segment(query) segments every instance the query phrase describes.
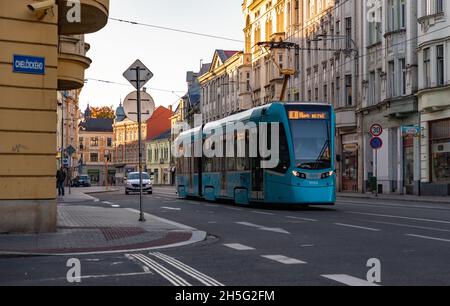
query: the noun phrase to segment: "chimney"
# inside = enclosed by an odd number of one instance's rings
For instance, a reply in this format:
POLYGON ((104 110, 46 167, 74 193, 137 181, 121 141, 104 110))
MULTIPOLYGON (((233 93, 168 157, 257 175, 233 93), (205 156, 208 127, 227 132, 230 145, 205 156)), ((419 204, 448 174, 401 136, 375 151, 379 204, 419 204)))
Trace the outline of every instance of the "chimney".
POLYGON ((147 88, 145 87, 143 87, 143 92, 147 92, 147 88))
POLYGON ((168 108, 171 112, 172 110, 172 105, 169 105, 168 108))

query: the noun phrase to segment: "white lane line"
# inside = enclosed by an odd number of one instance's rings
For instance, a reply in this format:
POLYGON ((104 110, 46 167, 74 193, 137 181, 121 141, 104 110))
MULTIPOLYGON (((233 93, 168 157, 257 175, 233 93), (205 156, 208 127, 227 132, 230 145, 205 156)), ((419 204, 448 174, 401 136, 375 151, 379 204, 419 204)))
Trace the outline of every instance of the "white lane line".
POLYGON ((430 240, 445 242, 449 242, 450 244, 450 240, 448 239, 437 238, 435 237, 426 236, 411 234, 407 234, 406 236, 418 238, 430 240))
POLYGON ((436 223, 449 224, 450 224, 450 221, 436 220, 428 219, 416 218, 400 216, 391 215, 379 214, 372 213, 352 212, 346 212, 348 213, 361 215, 374 216, 385 217, 390 218, 394 218, 408 220, 419 221, 436 223))
POLYGON ((313 222, 317 222, 319 221, 315 219, 305 218, 298 217, 292 216, 287 216, 286 218, 297 220, 308 221, 313 222))
POLYGON ((276 214, 271 213, 256 211, 251 211, 252 213, 264 215, 273 216, 276 214))
POLYGON ((350 286, 357 286, 361 287, 368 286, 380 286, 377 284, 371 283, 366 280, 360 279, 349 275, 342 274, 338 275, 323 275, 321 276, 331 280, 350 286))
POLYGON ((158 252, 154 253, 150 253, 150 255, 155 257, 165 262, 197 280, 203 284, 207 286, 223 286, 225 285, 216 280, 181 262, 172 257, 166 255, 158 252))
POLYGON ((296 259, 287 257, 282 255, 261 255, 261 257, 268 259, 284 264, 288 265, 301 264, 306 264, 306 262, 296 259))
POLYGON ((230 207, 224 207, 227 209, 237 211, 242 211, 242 209, 230 207))
POLYGON ((272 228, 259 225, 247 222, 236 222, 237 224, 256 228, 260 230, 273 232, 278 233, 286 234, 290 234, 291 233, 281 228, 272 228))
POLYGON ((135 258, 141 262, 145 264, 151 269, 170 282, 172 285, 177 286, 192 286, 191 284, 181 277, 177 275, 163 266, 159 264, 155 261, 142 254, 132 254, 134 255, 130 255, 135 258))
POLYGON ((109 205, 113 205, 114 204, 108 201, 103 201, 102 203, 109 205))
POLYGON ((360 229, 372 231, 377 231, 377 232, 381 231, 380 229, 376 229, 372 228, 359 226, 347 224, 337 223, 334 224, 338 226, 353 228, 358 229, 360 229))
POLYGON ((416 226, 407 224, 394 223, 388 222, 375 221, 369 220, 362 220, 360 221, 367 222, 378 224, 389 225, 401 227, 418 229, 435 231, 444 232, 450 232, 450 230, 437 228, 429 227, 416 226))
POLYGON ((116 204, 112 204, 114 205, 111 205, 111 207, 116 208, 120 208, 121 206, 116 204))
POLYGON ((234 243, 230 244, 224 244, 225 248, 226 247, 240 251, 244 251, 255 250, 254 248, 244 245, 237 243, 234 243))
POLYGON ((162 209, 171 210, 177 211, 181 211, 181 208, 166 207, 161 207, 162 209))

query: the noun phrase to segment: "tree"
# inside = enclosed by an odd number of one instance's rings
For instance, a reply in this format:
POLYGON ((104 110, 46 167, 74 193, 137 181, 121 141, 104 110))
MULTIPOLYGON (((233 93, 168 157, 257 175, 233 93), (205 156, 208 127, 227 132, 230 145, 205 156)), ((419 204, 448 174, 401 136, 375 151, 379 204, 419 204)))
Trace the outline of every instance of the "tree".
POLYGON ((91 116, 92 118, 103 119, 114 119, 115 117, 115 113, 113 107, 114 106, 108 107, 109 106, 105 106, 101 107, 91 107, 91 116))

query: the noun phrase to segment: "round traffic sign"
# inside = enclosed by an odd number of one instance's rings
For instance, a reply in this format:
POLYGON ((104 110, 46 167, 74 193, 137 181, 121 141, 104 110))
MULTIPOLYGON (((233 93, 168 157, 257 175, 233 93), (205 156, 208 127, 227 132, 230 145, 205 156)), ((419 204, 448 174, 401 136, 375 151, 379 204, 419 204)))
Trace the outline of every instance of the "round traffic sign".
POLYGON ((383 145, 383 142, 381 138, 377 137, 373 137, 370 142, 371 147, 376 150, 381 149, 383 145))
MULTIPOLYGON (((149 118, 150 119, 155 109, 155 103, 152 97, 146 91, 141 91, 141 118, 142 122, 146 122, 149 118)), ((132 121, 136 122, 138 121, 137 106, 137 91, 134 91, 127 96, 124 101, 123 105, 126 116, 132 121)))
POLYGON ((383 127, 379 124, 375 124, 370 127, 370 134, 374 137, 378 137, 382 135, 383 133, 383 127))

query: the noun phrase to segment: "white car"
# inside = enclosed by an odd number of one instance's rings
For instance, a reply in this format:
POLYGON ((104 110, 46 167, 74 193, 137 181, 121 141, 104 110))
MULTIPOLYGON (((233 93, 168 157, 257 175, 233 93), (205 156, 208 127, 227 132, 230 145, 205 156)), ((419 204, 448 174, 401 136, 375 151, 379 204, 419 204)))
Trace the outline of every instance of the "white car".
MULTIPOLYGON (((138 194, 140 191, 140 183, 139 172, 133 172, 128 174, 128 176, 125 180, 125 191, 126 195, 137 192, 138 194)), ((142 175, 142 189, 144 193, 152 194, 153 188, 153 183, 148 173, 143 172, 142 175)))

